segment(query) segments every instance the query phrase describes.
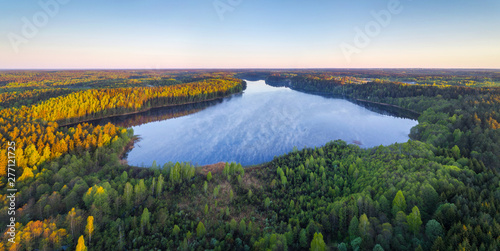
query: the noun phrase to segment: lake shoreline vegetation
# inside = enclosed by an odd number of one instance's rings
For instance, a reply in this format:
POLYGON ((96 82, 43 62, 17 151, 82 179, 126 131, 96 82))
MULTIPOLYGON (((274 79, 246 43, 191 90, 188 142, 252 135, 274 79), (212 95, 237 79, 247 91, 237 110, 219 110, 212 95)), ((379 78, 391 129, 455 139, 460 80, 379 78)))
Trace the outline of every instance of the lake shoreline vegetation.
MULTIPOLYGON (((0 124, 1 144, 16 141, 17 184, 16 231, 15 243, 9 242, 7 232, 1 236, 0 250, 60 250, 86 247, 90 250, 326 250, 497 250, 500 244, 500 173, 500 90, 498 86, 500 72, 492 70, 346 70, 338 70, 130 71, 110 71, 0 72, 0 124), (270 85, 281 85, 309 92, 320 92, 395 106, 419 112, 418 125, 411 130, 409 142, 365 149, 334 139, 324 146, 293 151, 251 168, 245 168, 236 163, 226 163, 208 171, 187 163, 168 163, 142 168, 127 165, 119 158, 134 139, 133 131, 109 123, 103 126, 84 123, 63 128, 63 122, 82 120, 86 117, 115 115, 167 103, 191 102, 241 92, 245 84, 241 79, 265 79, 270 85)), ((0 188, 5 191, 7 154, 4 147, 0 151, 0 188)), ((9 223, 7 193, 1 193, 0 225, 9 223)))
MULTIPOLYGON (((231 91, 219 97, 215 97, 207 99, 203 99, 187 102, 176 104, 168 104, 150 107, 147 107, 143 109, 130 112, 122 113, 118 113, 114 115, 103 115, 100 117, 93 117, 89 119, 81 120, 80 118, 75 120, 79 122, 71 122, 68 124, 64 124, 58 125, 64 127, 69 127, 76 126, 82 123, 90 123, 99 121, 105 119, 111 119, 117 117, 123 116, 134 115, 143 113, 151 111, 152 109, 165 108, 173 108, 181 106, 192 105, 199 104, 203 102, 207 102, 221 100, 235 94, 239 94, 243 91, 233 92, 231 91)), ((178 115, 181 116, 183 115, 178 115)))

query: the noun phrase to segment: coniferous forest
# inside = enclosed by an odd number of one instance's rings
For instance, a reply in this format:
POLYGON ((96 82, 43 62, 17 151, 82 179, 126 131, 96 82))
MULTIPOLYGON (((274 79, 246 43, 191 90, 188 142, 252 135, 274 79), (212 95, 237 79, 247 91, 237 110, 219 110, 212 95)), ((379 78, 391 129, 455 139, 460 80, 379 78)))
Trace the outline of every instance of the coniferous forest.
MULTIPOLYGON (((500 250, 500 72, 492 70, 345 70, 192 70, 49 71, 0 71, 0 201, 0 223, 3 227, 0 250, 500 250), (411 138, 408 142, 364 149, 334 138, 323 147, 296 149, 269 162, 247 167, 237 163, 222 163, 206 166, 195 166, 187 159, 182 163, 155 163, 147 167, 129 166, 123 157, 138 138, 127 124, 94 125, 93 120, 142 112, 159 107, 174 107, 221 99, 245 91, 246 83, 243 79, 265 80, 268 85, 283 86, 299 91, 399 109, 418 115, 418 124, 408 132, 411 138)), ((177 112, 137 119, 141 123, 190 114, 181 109, 177 112)))

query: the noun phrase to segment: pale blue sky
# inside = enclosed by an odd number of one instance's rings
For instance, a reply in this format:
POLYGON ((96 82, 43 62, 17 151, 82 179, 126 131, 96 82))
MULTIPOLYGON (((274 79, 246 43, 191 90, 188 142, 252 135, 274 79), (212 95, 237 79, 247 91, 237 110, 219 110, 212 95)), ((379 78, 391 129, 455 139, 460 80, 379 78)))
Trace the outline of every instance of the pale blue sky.
MULTIPOLYGON (((356 26, 364 30, 366 24, 376 19, 370 13, 388 9, 389 0, 373 0, 339 1, 335 0, 301 1, 297 0, 283 1, 243 0, 230 11, 224 12, 222 20, 214 6, 214 0, 169 1, 165 0, 70 0, 66 5, 58 4, 59 10, 47 19, 46 25, 35 28, 39 31, 32 38, 23 35, 23 16, 32 22, 38 16, 42 22, 45 10, 37 1, 19 0, 0 3, 0 69, 25 68, 314 68, 369 67, 478 68, 500 68, 500 0, 465 1, 400 0, 401 14, 393 14, 389 24, 372 37, 367 45, 346 57, 342 50, 346 44, 355 46, 356 26)), ((217 0, 221 3, 239 2, 235 0, 217 0)), ((55 3, 57 0, 40 0, 44 3, 55 3)))

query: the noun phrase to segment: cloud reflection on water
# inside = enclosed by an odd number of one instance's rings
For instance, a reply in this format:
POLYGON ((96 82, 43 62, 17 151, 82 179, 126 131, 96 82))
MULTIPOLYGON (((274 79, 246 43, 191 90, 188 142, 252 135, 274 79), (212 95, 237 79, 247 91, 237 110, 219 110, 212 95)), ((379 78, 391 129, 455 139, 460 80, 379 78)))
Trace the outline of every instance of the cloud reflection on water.
POLYGON ((349 143, 361 142, 363 147, 370 147, 408 141, 409 130, 418 123, 414 120, 405 119, 379 114, 345 100, 323 97, 294 91, 287 88, 279 88, 268 86, 262 81, 248 81, 247 89, 243 95, 230 98, 217 105, 187 116, 133 127, 135 134, 140 135, 141 141, 135 144, 140 146, 133 149, 128 155, 128 164, 149 166, 155 160, 159 163, 188 161, 202 165, 225 161, 233 161, 248 165, 262 163, 292 150, 295 145, 299 148, 321 146, 332 140, 341 139, 349 143))

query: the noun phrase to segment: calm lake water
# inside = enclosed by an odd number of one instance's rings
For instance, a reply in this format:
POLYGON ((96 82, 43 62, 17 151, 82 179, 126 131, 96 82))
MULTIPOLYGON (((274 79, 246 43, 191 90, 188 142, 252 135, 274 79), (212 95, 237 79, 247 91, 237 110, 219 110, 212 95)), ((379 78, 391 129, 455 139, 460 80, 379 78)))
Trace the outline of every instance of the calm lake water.
POLYGON ((132 127, 135 134, 140 136, 141 140, 135 144, 135 148, 129 153, 127 159, 129 164, 139 166, 150 166, 155 159, 158 164, 169 162, 189 162, 200 165, 211 164, 219 162, 236 162, 246 165, 258 164, 272 160, 274 156, 278 156, 292 151, 295 146, 299 148, 321 146, 330 141, 340 139, 350 143, 355 143, 365 148, 381 145, 388 145, 398 142, 406 142, 411 128, 418 124, 416 120, 395 117, 374 112, 343 99, 330 98, 299 92, 283 87, 274 87, 266 85, 264 81, 247 81, 247 88, 242 95, 236 95, 192 114, 181 117, 154 122, 132 127))

